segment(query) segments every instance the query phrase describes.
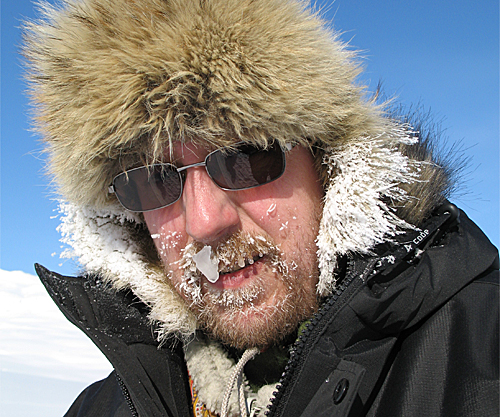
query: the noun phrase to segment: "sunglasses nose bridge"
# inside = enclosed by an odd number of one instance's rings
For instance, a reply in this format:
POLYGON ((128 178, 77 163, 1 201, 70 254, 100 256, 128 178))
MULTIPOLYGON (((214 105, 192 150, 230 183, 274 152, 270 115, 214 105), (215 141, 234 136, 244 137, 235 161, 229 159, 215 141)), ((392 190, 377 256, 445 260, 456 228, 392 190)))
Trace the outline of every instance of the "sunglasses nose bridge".
POLYGON ((184 166, 177 168, 177 171, 180 173, 188 169, 189 168, 204 166, 206 167, 206 163, 207 162, 204 161, 200 162, 184 166))
POLYGON ((188 168, 205 167, 205 170, 210 178, 211 178, 206 165, 206 160, 197 163, 191 164, 177 168, 176 168, 178 173, 180 174, 181 180, 181 194, 182 196, 185 180, 186 182, 187 170, 188 168))

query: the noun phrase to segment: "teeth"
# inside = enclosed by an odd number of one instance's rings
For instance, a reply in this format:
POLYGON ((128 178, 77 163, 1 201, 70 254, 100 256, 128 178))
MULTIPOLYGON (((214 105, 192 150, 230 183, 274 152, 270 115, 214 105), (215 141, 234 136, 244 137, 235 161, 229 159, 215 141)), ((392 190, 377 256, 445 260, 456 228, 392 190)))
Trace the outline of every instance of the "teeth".
POLYGON ((226 264, 225 266, 219 268, 220 273, 223 274, 235 272, 249 265, 255 264, 254 263, 254 262, 260 259, 264 256, 261 252, 256 256, 247 258, 243 256, 239 257, 237 263, 237 267, 234 266, 227 263, 226 264))

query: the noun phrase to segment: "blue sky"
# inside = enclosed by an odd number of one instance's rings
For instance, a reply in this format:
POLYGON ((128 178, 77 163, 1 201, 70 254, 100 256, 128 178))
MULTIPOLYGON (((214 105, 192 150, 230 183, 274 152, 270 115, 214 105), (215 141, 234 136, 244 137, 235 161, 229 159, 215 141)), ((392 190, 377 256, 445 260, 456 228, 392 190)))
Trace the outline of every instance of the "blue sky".
MULTIPOLYGON (((397 96, 403 104, 421 103, 441 124, 450 140, 462 140, 466 155, 473 156, 466 183, 468 194, 453 200, 461 207, 480 225, 495 244, 499 244, 498 190, 499 123, 498 76, 498 2, 494 0, 471 1, 467 0, 422 0, 415 2, 393 0, 380 2, 356 0, 338 0, 327 5, 326 18, 334 20, 334 27, 343 32, 342 38, 350 43, 353 48, 361 50, 366 71, 362 79, 373 91, 381 80, 386 95, 397 96)), ((64 273, 71 274, 78 270, 78 266, 67 260, 61 261, 58 256, 61 251, 57 226, 55 197, 47 179, 43 174, 43 157, 37 137, 29 131, 29 110, 22 80, 20 61, 17 51, 20 40, 19 24, 22 18, 35 16, 32 4, 29 0, 2 1, 1 105, 1 268, 8 270, 21 270, 32 273, 34 261, 64 273)))
MULTIPOLYGON (((354 48, 362 51, 365 72, 361 79, 372 92, 381 81, 387 96, 396 96, 403 105, 421 104, 440 122, 450 142, 460 140, 466 157, 473 157, 465 181, 465 190, 452 199, 476 221, 495 244, 499 245, 499 11, 498 0, 422 0, 414 2, 395 0, 376 1, 337 0, 326 7, 326 17, 330 20, 335 16, 334 27, 343 32, 342 38, 354 48)), ((33 264, 37 262, 64 274, 76 274, 78 266, 67 260, 61 261, 58 256, 62 251, 57 226, 55 195, 43 173, 44 162, 38 138, 29 131, 29 108, 24 90, 18 47, 20 43, 20 23, 24 17, 34 17, 33 4, 28 0, 4 0, 1 5, 1 229, 0 269, 10 271, 18 270, 33 274, 33 264)), ((2 273, 0 277, 0 340, 7 341, 0 348, 3 393, 0 397, 0 410, 16 410, 15 415, 61 415, 70 401, 82 387, 109 370, 108 365, 79 335, 65 337, 73 328, 62 319, 55 325, 58 315, 39 284, 22 274, 2 273), (93 360, 97 370, 92 374, 78 365, 85 351, 100 358, 93 360), (26 391, 27 387, 36 387, 37 391, 32 403, 21 408, 22 397, 16 395, 26 391), (36 342, 38 357, 27 360, 26 347, 36 342), (75 381, 62 383, 60 375, 71 375, 75 381), (53 353, 56 345, 58 350, 57 358, 53 353), (33 323, 35 314, 40 321, 33 323)))

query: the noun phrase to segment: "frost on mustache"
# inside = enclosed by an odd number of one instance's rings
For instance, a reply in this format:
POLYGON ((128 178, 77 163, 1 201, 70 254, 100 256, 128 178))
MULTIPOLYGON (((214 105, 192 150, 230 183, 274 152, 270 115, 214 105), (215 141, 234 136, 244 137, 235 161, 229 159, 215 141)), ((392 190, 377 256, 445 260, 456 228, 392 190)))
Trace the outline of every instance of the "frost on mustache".
MULTIPOLYGON (((252 236, 247 233, 239 232, 218 245, 214 248, 195 242, 188 245, 182 250, 182 256, 180 262, 180 267, 183 271, 183 278, 179 288, 194 304, 200 305, 202 300, 201 283, 201 274, 205 275, 208 280, 213 283, 217 281, 220 274, 231 273, 243 268, 266 256, 274 272, 288 272, 288 268, 281 259, 279 247, 262 235, 252 236)), ((256 298, 255 294, 246 298, 256 298)), ((229 298, 226 293, 225 299, 229 298)))

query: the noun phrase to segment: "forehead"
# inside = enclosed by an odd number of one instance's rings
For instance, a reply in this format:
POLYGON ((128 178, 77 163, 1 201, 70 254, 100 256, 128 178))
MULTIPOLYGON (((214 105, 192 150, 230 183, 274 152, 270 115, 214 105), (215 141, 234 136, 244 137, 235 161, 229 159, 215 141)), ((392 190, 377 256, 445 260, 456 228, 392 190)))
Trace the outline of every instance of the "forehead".
POLYGON ((203 160, 207 154, 218 148, 210 147, 206 144, 191 142, 174 142, 166 148, 164 152, 163 157, 169 162, 175 163, 176 162, 182 162, 196 160, 203 160))

